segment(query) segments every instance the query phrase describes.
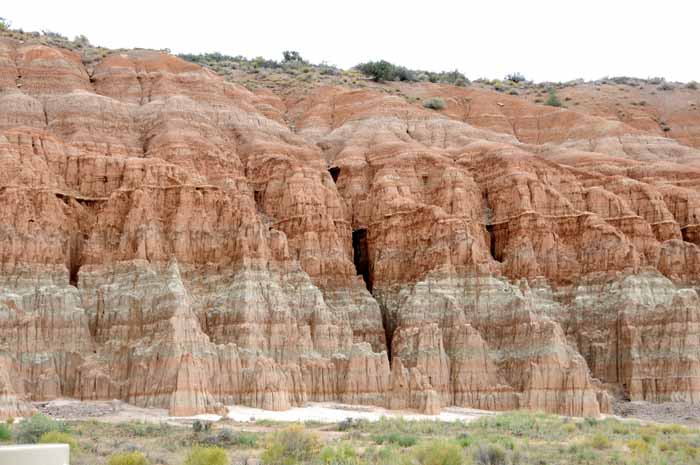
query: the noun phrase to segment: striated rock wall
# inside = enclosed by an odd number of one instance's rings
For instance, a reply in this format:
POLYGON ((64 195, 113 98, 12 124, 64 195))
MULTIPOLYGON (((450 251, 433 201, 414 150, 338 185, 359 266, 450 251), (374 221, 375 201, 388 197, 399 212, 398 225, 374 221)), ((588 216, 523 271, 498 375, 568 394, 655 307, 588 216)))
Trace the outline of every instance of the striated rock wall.
POLYGON ((699 270, 700 152, 692 147, 601 116, 539 106, 520 99, 481 90, 419 84, 407 88, 419 97, 442 96, 449 106, 438 113, 380 89, 302 88, 282 94, 245 89, 201 67, 155 51, 111 53, 89 71, 73 52, 0 38, 0 414, 20 415, 32 410, 28 402, 66 396, 81 399, 121 399, 140 406, 167 408, 174 416, 220 411, 232 403, 279 410, 312 401, 335 401, 433 412, 450 405, 499 410, 529 407, 569 415, 596 415, 611 408, 606 386, 618 386, 632 399, 700 401, 700 300, 697 293, 699 270))

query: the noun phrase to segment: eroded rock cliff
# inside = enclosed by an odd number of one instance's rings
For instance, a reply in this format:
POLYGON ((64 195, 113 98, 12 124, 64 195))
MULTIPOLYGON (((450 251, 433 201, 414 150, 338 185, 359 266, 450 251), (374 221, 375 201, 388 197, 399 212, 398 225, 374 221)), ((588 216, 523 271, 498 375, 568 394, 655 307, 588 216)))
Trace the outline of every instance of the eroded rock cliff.
POLYGON ((700 301, 697 288, 700 269, 700 151, 693 147, 694 128, 678 140, 603 115, 546 107, 486 90, 429 84, 399 84, 358 89, 322 85, 280 93, 249 90, 196 65, 157 51, 111 53, 89 70, 75 52, 0 37, 0 414, 17 416, 32 409, 28 401, 66 396, 81 399, 121 399, 140 406, 168 408, 173 416, 222 411, 227 403, 282 410, 314 399, 433 411, 451 405, 490 409, 534 408, 570 415, 596 415, 610 409, 606 385, 621 388, 630 399, 700 401, 700 301), (413 99, 442 96, 448 105, 442 112, 425 109, 413 99))

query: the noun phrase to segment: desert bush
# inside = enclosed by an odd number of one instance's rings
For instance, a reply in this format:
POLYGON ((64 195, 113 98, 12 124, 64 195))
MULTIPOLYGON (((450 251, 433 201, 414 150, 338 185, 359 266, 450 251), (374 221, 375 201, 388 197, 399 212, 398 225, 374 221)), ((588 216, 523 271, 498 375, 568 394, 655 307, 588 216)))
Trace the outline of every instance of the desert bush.
POLYGON ((643 440, 636 439, 628 441, 627 445, 631 452, 636 455, 643 456, 647 455, 650 450, 649 444, 643 440))
POLYGON ((365 450, 363 457, 365 463, 373 465, 416 465, 411 454, 404 453, 399 449, 393 446, 392 446, 378 448, 372 447, 365 450))
POLYGON ((560 107, 563 105, 562 104, 554 90, 550 90, 548 99, 546 100, 545 105, 556 107, 560 107))
POLYGON ((494 444, 480 444, 474 452, 474 460, 477 465, 507 465, 507 455, 505 450, 501 446, 494 444))
POLYGON ((0 17, 0 31, 5 31, 10 29, 11 25, 10 21, 5 18, 0 17))
POLYGON ((417 80, 415 73, 411 70, 402 66, 395 66, 393 74, 393 79, 395 80, 413 82, 417 80))
POLYGON ((374 442, 380 445, 383 444, 394 444, 398 445, 402 447, 410 447, 416 444, 417 440, 416 436, 395 432, 390 433, 377 435, 373 438, 374 442))
POLYGON ((599 450, 606 449, 610 447, 610 440, 604 434, 599 432, 592 436, 588 441, 589 445, 594 448, 599 450))
POLYGON ((441 81, 451 84, 459 86, 464 86, 469 84, 469 80, 462 73, 455 69, 454 71, 445 72, 441 73, 441 81))
POLYGON ((196 446, 191 449, 182 465, 229 465, 229 460, 225 450, 219 447, 204 447, 196 446))
POLYGON ((687 82, 686 87, 687 89, 696 90, 699 88, 698 84, 696 81, 692 81, 688 83, 687 82))
POLYGON ((504 79, 504 80, 509 81, 516 83, 525 82, 526 80, 525 76, 523 74, 516 72, 517 73, 512 73, 507 75, 504 79))
POLYGON ((283 51, 283 59, 284 63, 305 63, 305 61, 297 51, 283 51))
POLYGON ((464 454, 460 446, 452 442, 441 440, 433 440, 419 445, 416 449, 414 453, 416 460, 422 465, 462 465, 465 460, 464 454))
POLYGON ((306 432, 302 425, 294 425, 285 429, 272 433, 268 436, 266 448, 261 457, 262 463, 266 465, 294 465, 309 462, 320 451, 320 443, 318 437, 314 434, 306 432))
POLYGON ((464 433, 460 433, 457 437, 457 443, 464 448, 468 448, 473 444, 474 440, 474 438, 469 434, 465 432, 464 433))
POLYGON ((423 106, 426 108, 436 110, 441 110, 445 108, 446 106, 445 102, 442 98, 436 97, 432 98, 431 98, 424 101, 423 106))
POLYGON ((212 434, 205 437, 198 441, 200 444, 214 446, 238 446, 244 448, 253 448, 257 446, 258 436, 253 433, 241 432, 235 433, 229 429, 221 429, 212 434))
POLYGON ((350 444, 345 443, 334 447, 328 445, 322 449, 319 455, 319 461, 325 465, 358 465, 362 462, 355 450, 350 444))
POLYGON ((370 77, 376 82, 389 81, 394 79, 396 66, 387 61, 382 60, 378 61, 372 61, 360 64, 355 67, 364 74, 370 77))
POLYGON ((357 420, 354 419, 350 417, 349 417, 337 423, 337 430, 340 431, 347 431, 351 429, 356 425, 357 425, 357 420))
POLYGON ((56 431, 52 431, 45 433, 39 438, 38 443, 45 444, 65 444, 69 445, 71 453, 77 452, 78 448, 78 444, 75 438, 74 438, 69 434, 64 432, 56 431))
POLYGON ((119 453, 111 455, 107 461, 108 465, 149 465, 149 462, 145 456, 140 452, 134 451, 136 452, 131 452, 119 453))
POLYGON ((62 432, 66 432, 66 427, 64 423, 57 421, 42 414, 36 414, 34 416, 24 419, 17 425, 15 435, 16 441, 19 443, 36 443, 46 433, 55 431, 62 432))
POLYGON ((12 438, 12 433, 10 429, 7 425, 3 424, 0 424, 0 442, 9 442, 12 438))
POLYGON ((657 87, 658 90, 665 91, 669 91, 674 90, 675 87, 669 83, 665 82, 663 83, 657 87))
POLYGON ((198 420, 195 420, 192 424, 193 431, 197 433, 201 432, 208 431, 211 429, 211 422, 198 420))

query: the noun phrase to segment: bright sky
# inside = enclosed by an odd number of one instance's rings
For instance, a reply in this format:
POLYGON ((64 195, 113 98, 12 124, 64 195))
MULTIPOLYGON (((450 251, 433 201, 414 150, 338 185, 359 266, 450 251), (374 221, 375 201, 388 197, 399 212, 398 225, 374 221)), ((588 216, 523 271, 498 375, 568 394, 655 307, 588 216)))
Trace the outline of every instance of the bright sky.
POLYGON ((10 20, 13 27, 28 30, 51 30, 70 37, 84 33, 93 44, 114 48, 122 47, 169 48, 174 53, 194 53, 216 51, 227 54, 280 59, 282 50, 296 50, 306 59, 316 63, 326 61, 346 69, 366 60, 383 59, 412 68, 436 71, 458 69, 471 79, 482 77, 499 78, 516 71, 535 81, 562 81, 579 78, 590 80, 608 76, 662 77, 680 81, 700 80, 700 3, 696 0, 558 0, 484 0, 472 1, 421 0, 267 1, 261 0, 195 1, 127 0, 111 1, 89 0, 6 0, 0 8, 0 16, 10 20))

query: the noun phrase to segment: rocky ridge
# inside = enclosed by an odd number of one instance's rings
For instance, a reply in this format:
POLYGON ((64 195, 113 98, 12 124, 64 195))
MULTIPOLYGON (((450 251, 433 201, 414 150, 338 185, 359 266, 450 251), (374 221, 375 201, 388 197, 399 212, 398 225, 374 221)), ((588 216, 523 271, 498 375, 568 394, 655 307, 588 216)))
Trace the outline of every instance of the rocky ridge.
MULTIPOLYGON (((610 411, 610 391, 619 390, 631 400, 700 402, 699 212, 700 152, 693 136, 700 114, 688 112, 672 120, 686 128, 678 138, 592 110, 593 103, 563 110, 479 88, 397 83, 358 89, 326 84, 278 93, 264 89, 251 91, 199 66, 161 52, 140 50, 110 53, 89 69, 73 51, 0 37, 0 414, 18 416, 32 410, 29 401, 69 397, 86 400, 120 399, 141 407, 167 408, 173 416, 219 411, 231 403, 280 410, 309 401, 334 401, 433 412, 450 405, 497 410, 527 408, 583 417, 610 411), (438 96, 446 101, 443 111, 424 109, 418 100, 438 96)), ((684 91, 688 98, 700 103, 700 91, 684 91)))

